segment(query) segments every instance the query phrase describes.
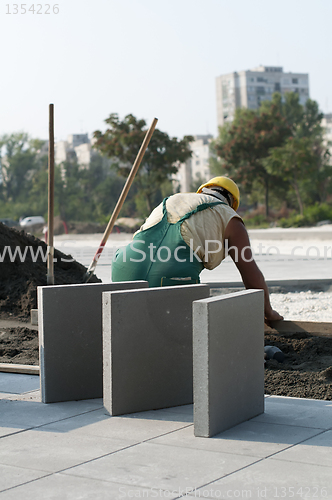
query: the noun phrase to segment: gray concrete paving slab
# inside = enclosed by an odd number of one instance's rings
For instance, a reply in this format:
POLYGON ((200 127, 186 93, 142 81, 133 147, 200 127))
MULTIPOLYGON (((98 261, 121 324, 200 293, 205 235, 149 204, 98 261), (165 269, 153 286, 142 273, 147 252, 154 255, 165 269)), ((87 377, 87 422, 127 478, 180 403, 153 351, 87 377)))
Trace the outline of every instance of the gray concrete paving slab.
POLYGON ((181 422, 191 424, 193 423, 193 412, 189 413, 183 412, 177 412, 175 409, 179 407, 171 407, 173 408, 168 408, 157 410, 142 412, 132 413, 124 416, 128 417, 141 418, 146 418, 154 420, 167 420, 177 422, 181 422))
POLYGON ((0 392, 5 393, 19 394, 27 392, 38 389, 40 384, 38 376, 34 375, 24 375, 12 373, 8 373, 2 372, 0 378, 0 392))
POLYGON ((104 408, 98 410, 43 426, 40 430, 44 432, 49 432, 62 433, 79 438, 80 435, 95 437, 113 438, 128 441, 132 443, 138 443, 165 434, 171 433, 192 424, 183 420, 182 415, 178 418, 176 413, 170 413, 166 414, 161 411, 127 415, 122 417, 110 417, 104 408))
POLYGON ((74 402, 56 403, 52 405, 44 405, 39 402, 33 401, 26 401, 22 400, 18 401, 4 399, 0 401, 0 426, 20 429, 38 426, 64 419, 83 413, 95 410, 96 406, 95 404, 83 401, 80 405, 79 402, 74 402))
POLYGON ((0 437, 11 435, 13 434, 21 431, 27 429, 27 427, 13 427, 1 426, 0 429, 0 437))
POLYGON ((280 453, 274 457, 277 460, 281 460, 311 464, 318 464, 329 467, 332 467, 332 456, 331 452, 332 444, 332 431, 321 432, 321 433, 307 440, 299 445, 293 447, 280 453))
POLYGON ((104 406, 111 415, 117 415, 192 403, 193 399, 192 317, 192 302, 209 296, 209 287, 205 285, 188 285, 136 290, 103 292, 103 345, 104 367, 104 406))
MULTIPOLYGON (((8 465, 0 464, 0 494, 2 498, 7 493, 3 493, 3 491, 20 485, 21 484, 26 485, 30 481, 41 478, 46 474, 39 470, 29 469, 25 467, 21 467, 8 465)), ((24 495, 21 497, 24 498, 24 495)))
POLYGON ((97 480, 72 476, 67 474, 57 473, 43 478, 39 480, 5 492, 0 495, 7 500, 16 500, 20 499, 29 500, 43 500, 47 499, 62 500, 122 500, 126 498, 139 498, 143 499, 150 498, 166 498, 169 500, 175 499, 179 495, 164 496, 160 496, 158 489, 153 490, 146 488, 133 487, 129 485, 117 483, 113 483, 107 480, 97 480))
POLYGON ((69 433, 61 433, 48 430, 43 427, 40 431, 28 430, 22 433, 4 437, 1 438, 0 455, 0 464, 9 465, 47 472, 57 472, 74 466, 126 448, 133 444, 131 441, 99 436, 99 437, 80 434, 79 439, 69 433), (28 462, 26 456, 22 453, 22 450, 30 450, 28 462))
POLYGON ((232 453, 236 450, 236 454, 255 456, 263 458, 276 453, 321 433, 321 430, 308 428, 300 428, 284 425, 256 423, 254 419, 238 425, 233 428, 216 435, 210 439, 195 437, 191 426, 170 434, 155 438, 151 442, 167 445, 190 448, 201 450, 232 453))
POLYGON ((325 499, 332 500, 332 487, 331 482, 332 472, 332 468, 319 465, 305 464, 294 461, 280 461, 273 458, 268 458, 263 461, 254 464, 196 491, 196 497, 193 495, 189 498, 207 498, 211 499, 222 498, 241 498, 260 499, 265 498, 271 500, 277 498, 284 498, 286 499, 295 498, 325 499))
POLYGON ((315 400, 296 398, 287 398, 275 396, 274 397, 265 399, 265 412, 254 419, 258 422, 281 424, 302 427, 310 427, 316 429, 332 429, 332 401, 315 400))
POLYGON ((41 402, 41 399, 40 390, 34 390, 36 391, 32 391, 20 394, 12 393, 0 393, 0 400, 3 399, 15 401, 19 401, 23 400, 24 401, 28 401, 33 402, 31 401, 41 402))
POLYGON ((211 437, 229 428, 264 412, 264 367, 263 363, 264 345, 264 296, 262 290, 247 290, 193 302, 193 364, 194 386, 194 423, 195 435, 202 437, 211 437))
MULTIPOLYGON (((332 471, 330 466, 331 432, 317 427, 331 423, 331 402, 269 396, 265 398, 270 422, 261 422, 262 415, 209 439, 193 437, 193 426, 187 419, 192 418, 192 405, 115 417, 107 417, 100 400, 84 401, 47 405, 37 402, 4 400, 9 406, 0 401, 1 429, 5 430, 4 421, 23 413, 22 405, 29 405, 31 429, 0 438, 0 451, 5 446, 2 461, 14 461, 14 455, 20 453, 21 467, 0 464, 0 483, 5 490, 0 491, 1 500, 22 498, 35 500, 54 499, 155 498, 206 498, 227 497, 239 498, 294 498, 294 487, 302 488, 302 498, 328 498, 332 499, 330 488, 332 471), (57 465, 61 467, 61 473, 43 473, 32 468, 31 456, 40 449, 41 456, 46 456, 47 444, 49 452, 55 450, 57 465), (105 444, 122 442, 130 446, 120 451, 106 450, 107 455, 103 456, 105 444), (95 457, 81 465, 65 467, 79 455, 84 461, 90 453, 95 457), (45 408, 55 413, 52 423, 43 423, 47 414, 41 415, 45 408), (312 453, 317 465, 302 462, 312 453), (14 444, 12 451, 6 447, 9 442, 14 444), (85 444, 88 450, 77 453, 85 444)), ((47 457, 38 464, 38 458, 33 457, 34 465, 45 467, 53 469, 52 459, 47 457)), ((12 398, 16 395, 8 394, 3 397, 12 398)), ((27 398, 27 393, 16 397, 27 398)), ((300 492, 295 497, 301 498, 300 492)))
POLYGON ((181 405, 176 407, 168 408, 167 408, 163 410, 165 413, 170 413, 168 412, 186 415, 191 416, 193 422, 193 417, 194 405, 192 404, 189 405, 181 405))
POLYGON ((128 282, 107 284, 93 283, 73 285, 61 285, 38 287, 38 320, 41 388, 43 402, 48 403, 101 397, 103 393, 102 321, 102 292, 106 291, 142 288, 147 287, 149 283, 142 281, 128 282))
POLYGON ((200 486, 247 466, 258 460, 254 457, 225 453, 221 453, 155 444, 147 442, 127 449, 74 468, 63 473, 96 479, 104 479, 108 477, 110 481, 151 488, 155 486, 167 491, 183 489, 187 487, 200 486))
MULTIPOLYGON (((331 476, 332 402, 272 396, 265 397, 266 413, 209 439, 193 437, 192 405, 115 417, 106 417, 102 399, 45 405, 36 399, 32 401, 27 399, 40 391, 20 394, 3 393, 0 403, 0 454, 5 442, 5 451, 2 456, 2 461, 14 461, 14 455, 20 453, 19 459, 22 466, 0 464, 0 498, 6 500, 21 498, 29 500, 59 499, 152 498, 221 498, 332 498, 331 476), (45 455, 49 441, 48 452, 53 453, 62 473, 38 471, 32 467, 31 455, 38 466, 38 459, 32 455, 39 450, 45 455), (91 453, 91 461, 72 467, 67 466, 84 444, 88 449, 79 455, 84 459, 91 453), (122 442, 130 446, 120 451, 115 451, 103 456, 105 443, 122 442), (30 425, 30 431, 18 426, 18 422, 30 425), (8 443, 15 443, 12 451, 6 447, 8 443), (2 437, 9 430, 17 433, 2 437)), ((52 459, 46 457, 47 467, 53 468, 52 459)))

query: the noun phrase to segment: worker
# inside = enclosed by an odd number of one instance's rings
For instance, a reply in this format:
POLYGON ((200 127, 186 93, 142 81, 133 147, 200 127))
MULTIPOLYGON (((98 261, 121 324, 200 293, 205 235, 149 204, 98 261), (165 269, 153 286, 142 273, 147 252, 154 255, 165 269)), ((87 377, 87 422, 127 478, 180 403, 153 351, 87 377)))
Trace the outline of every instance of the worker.
POLYGON ((116 252, 112 265, 112 282, 125 281, 147 280, 152 287, 200 283, 199 275, 204 268, 211 270, 218 266, 229 253, 238 268, 246 289, 264 289, 265 311, 265 318, 270 321, 284 319, 271 307, 268 290, 264 277, 253 258, 248 235, 241 217, 237 213, 240 201, 240 195, 238 187, 234 181, 227 177, 220 176, 212 179, 199 187, 197 193, 178 193, 164 199, 162 203, 155 208, 140 229, 135 234, 131 243, 116 252))

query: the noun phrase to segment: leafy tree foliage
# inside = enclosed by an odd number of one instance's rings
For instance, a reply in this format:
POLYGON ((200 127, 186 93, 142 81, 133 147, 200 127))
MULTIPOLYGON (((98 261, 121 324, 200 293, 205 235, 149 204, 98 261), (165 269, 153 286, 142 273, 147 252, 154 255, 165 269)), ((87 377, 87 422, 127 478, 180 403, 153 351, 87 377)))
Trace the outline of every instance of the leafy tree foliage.
POLYGON ((214 159, 214 171, 231 175, 242 187, 246 192, 264 189, 265 195, 266 216, 269 212, 269 195, 271 191, 279 194, 283 192, 286 198, 289 191, 293 191, 301 213, 303 212, 303 199, 307 199, 312 202, 318 199, 325 200, 327 192, 326 187, 326 179, 330 175, 327 161, 328 151, 323 149, 323 140, 321 122, 323 115, 319 112, 317 103, 309 99, 303 107, 299 102, 299 97, 297 93, 289 93, 282 99, 280 93, 275 93, 270 101, 263 102, 259 110, 238 109, 233 124, 228 124, 220 129, 219 136, 214 143, 214 150, 218 160, 214 159))
POLYGON ((265 164, 267 171, 280 177, 290 185, 296 197, 301 217, 304 209, 304 198, 310 202, 326 200, 328 179, 331 174, 329 164, 329 152, 323 145, 323 131, 321 125, 323 114, 319 112, 317 103, 309 99, 303 107, 299 103, 298 94, 290 93, 286 95, 285 103, 281 102, 280 95, 274 98, 291 127, 292 135, 281 145, 271 150, 265 164))
POLYGON ((254 110, 242 109, 237 110, 236 116, 231 126, 227 125, 225 128, 221 129, 220 134, 214 145, 217 155, 222 158, 222 163, 223 169, 233 177, 235 181, 240 183, 243 188, 248 191, 252 190, 254 185, 258 183, 264 189, 265 193, 266 214, 268 215, 269 211, 269 193, 271 186, 275 185, 279 179, 272 173, 268 172, 265 165, 265 161, 269 154, 270 149, 280 145, 291 134, 290 127, 285 118, 280 112, 277 106, 273 104, 269 109, 254 110))
MULTIPOLYGON (((37 139, 30 139, 27 134, 19 133, 1 137, 0 142, 2 182, 0 184, 0 216, 16 218, 31 215, 42 215, 47 219, 48 191, 48 160, 47 149, 43 149, 44 141, 37 139)), ((119 195, 124 184, 124 180, 118 177, 109 167, 109 162, 105 161, 100 155, 94 154, 89 169, 83 169, 79 166, 75 157, 71 158, 60 166, 55 166, 55 205, 54 210, 56 215, 61 215, 62 220, 69 221, 94 221, 103 223, 107 222, 114 208, 119 195)))
POLYGON ((38 161, 34 146, 30 147, 28 135, 24 133, 17 133, 1 137, 0 142, 0 148, 5 151, 5 155, 1 155, 2 185, 3 183, 2 195, 6 200, 11 202, 22 201, 26 196, 26 192, 31 189, 33 175, 38 167, 38 161))
MULTIPOLYGON (((142 207, 143 199, 146 206, 145 215, 151 212, 153 206, 161 201, 163 186, 167 185, 171 175, 177 172, 178 164, 186 161, 192 155, 188 145, 194 138, 190 136, 186 136, 181 140, 169 137, 167 133, 155 129, 139 170, 134 182, 137 190, 136 199, 137 205, 142 207)), ((123 177, 127 177, 143 141, 146 131, 146 122, 142 119, 138 119, 131 114, 127 115, 121 122, 117 114, 111 114, 105 121, 109 128, 103 133, 97 130, 94 134, 96 142, 94 147, 104 155, 110 158, 117 172, 123 177)))

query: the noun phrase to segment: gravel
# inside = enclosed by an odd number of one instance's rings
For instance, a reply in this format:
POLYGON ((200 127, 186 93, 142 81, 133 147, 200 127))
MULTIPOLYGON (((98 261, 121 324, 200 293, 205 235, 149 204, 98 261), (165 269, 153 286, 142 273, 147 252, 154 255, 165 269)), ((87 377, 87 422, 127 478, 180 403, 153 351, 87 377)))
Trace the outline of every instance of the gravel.
POLYGON ((277 293, 272 293, 270 295, 272 307, 285 317, 286 320, 312 321, 321 322, 332 322, 332 291, 324 292, 302 291, 301 292, 277 293))

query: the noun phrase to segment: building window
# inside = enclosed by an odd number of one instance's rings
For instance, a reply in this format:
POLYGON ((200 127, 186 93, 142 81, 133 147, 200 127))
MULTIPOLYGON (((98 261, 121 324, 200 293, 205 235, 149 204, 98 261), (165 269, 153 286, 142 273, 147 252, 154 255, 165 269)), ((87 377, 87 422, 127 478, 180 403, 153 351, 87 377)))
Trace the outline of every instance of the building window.
POLYGON ((276 82, 274 86, 274 90, 278 92, 280 92, 280 83, 278 82, 276 82))
POLYGON ((298 84, 298 79, 296 78, 292 78, 292 84, 298 84))

